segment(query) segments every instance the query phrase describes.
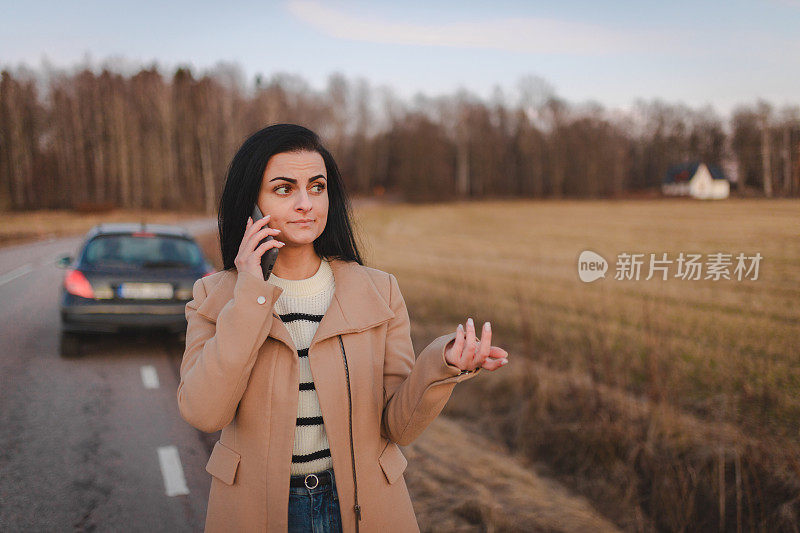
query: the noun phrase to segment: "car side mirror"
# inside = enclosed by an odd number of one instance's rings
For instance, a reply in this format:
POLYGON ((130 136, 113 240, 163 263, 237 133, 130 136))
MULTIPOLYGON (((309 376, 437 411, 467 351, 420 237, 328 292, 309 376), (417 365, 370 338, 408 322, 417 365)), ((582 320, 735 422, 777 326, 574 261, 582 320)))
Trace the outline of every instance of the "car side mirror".
POLYGON ((73 257, 69 255, 62 255, 57 259, 55 263, 57 267, 62 268, 67 268, 71 265, 73 261, 73 257))

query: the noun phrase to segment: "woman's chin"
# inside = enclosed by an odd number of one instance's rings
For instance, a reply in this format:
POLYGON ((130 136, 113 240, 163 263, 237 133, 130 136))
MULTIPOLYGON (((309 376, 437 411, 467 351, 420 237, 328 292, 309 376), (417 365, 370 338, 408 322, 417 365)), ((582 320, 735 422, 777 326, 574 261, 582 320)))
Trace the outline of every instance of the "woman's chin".
POLYGON ((315 239, 310 236, 306 237, 300 236, 296 239, 289 240, 283 241, 286 243, 285 247, 296 247, 294 248, 312 245, 315 239))

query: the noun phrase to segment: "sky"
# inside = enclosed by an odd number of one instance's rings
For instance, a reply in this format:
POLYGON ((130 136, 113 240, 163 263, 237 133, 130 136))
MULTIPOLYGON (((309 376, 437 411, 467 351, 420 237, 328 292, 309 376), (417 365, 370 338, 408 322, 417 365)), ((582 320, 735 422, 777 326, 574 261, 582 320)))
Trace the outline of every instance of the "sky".
POLYGON ((373 87, 386 86, 408 100, 418 93, 435 96, 465 89, 486 100, 499 88, 512 104, 519 96, 519 80, 536 75, 546 81, 560 97, 574 104, 596 102, 607 108, 627 109, 638 99, 656 99, 698 107, 708 105, 727 115, 735 106, 765 99, 778 107, 800 104, 800 0, 651 1, 647 0, 511 1, 474 2, 469 0, 340 1, 296 0, 268 2, 184 0, 172 1, 0 1, 0 68, 16 68, 22 64, 36 70, 46 64, 65 69, 88 63, 95 66, 105 62, 124 70, 157 63, 165 73, 179 65, 190 65, 198 74, 221 63, 237 63, 249 85, 259 73, 266 78, 278 72, 298 75, 319 91, 333 72, 367 80, 373 87))

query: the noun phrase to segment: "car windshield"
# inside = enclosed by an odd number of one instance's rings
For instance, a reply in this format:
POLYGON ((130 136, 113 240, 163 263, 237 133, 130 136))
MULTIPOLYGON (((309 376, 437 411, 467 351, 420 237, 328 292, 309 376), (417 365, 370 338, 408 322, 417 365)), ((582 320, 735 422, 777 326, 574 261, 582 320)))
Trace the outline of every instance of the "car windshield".
POLYGON ((100 236, 93 239, 88 243, 84 252, 83 259, 84 264, 96 266, 103 265, 132 265, 144 268, 176 267, 197 266, 203 263, 202 253, 195 243, 184 238, 154 235, 116 235, 100 236))

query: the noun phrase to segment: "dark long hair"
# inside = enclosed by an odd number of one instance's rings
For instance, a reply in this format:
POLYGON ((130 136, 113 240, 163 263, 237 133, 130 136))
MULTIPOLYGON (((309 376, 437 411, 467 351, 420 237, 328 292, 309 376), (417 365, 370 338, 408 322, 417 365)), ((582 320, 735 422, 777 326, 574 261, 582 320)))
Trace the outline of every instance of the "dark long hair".
POLYGON ((234 260, 237 256, 246 225, 256 203, 267 163, 273 155, 286 152, 313 151, 321 155, 326 165, 329 207, 326 225, 322 233, 312 244, 318 257, 329 260, 336 258, 364 265, 354 237, 351 222, 351 206, 337 164, 316 133, 302 126, 291 124, 274 124, 259 130, 246 139, 233 158, 229 166, 218 210, 218 222, 221 251, 225 270, 235 269, 234 260))

